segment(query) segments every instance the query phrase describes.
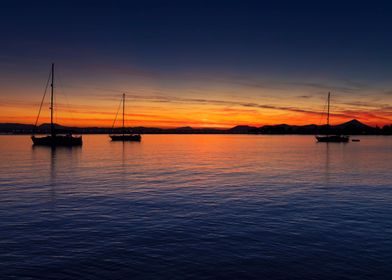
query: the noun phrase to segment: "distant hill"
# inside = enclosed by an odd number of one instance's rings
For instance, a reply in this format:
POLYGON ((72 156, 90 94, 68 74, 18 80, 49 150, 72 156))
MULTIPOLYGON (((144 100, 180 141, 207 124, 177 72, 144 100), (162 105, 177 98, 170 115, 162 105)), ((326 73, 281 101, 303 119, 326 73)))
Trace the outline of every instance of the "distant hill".
POLYGON ((227 130, 226 129, 227 133, 238 134, 245 134, 252 133, 256 132, 258 128, 256 127, 243 125, 239 125, 227 130))
MULTIPOLYGON (((311 135, 318 134, 334 134, 357 135, 392 135, 392 125, 387 125, 382 128, 369 126, 355 119, 338 125, 328 127, 324 125, 319 126, 314 124, 304 125, 300 126, 296 125, 281 124, 275 125, 267 125, 260 127, 241 125, 228 129, 204 128, 181 127, 168 129, 148 127, 130 127, 125 129, 127 133, 154 134, 307 134, 311 135)), ((35 128, 29 124, 7 123, 0 123, 0 134, 30 134, 34 131, 38 134, 50 133, 50 124, 43 124, 35 128)), ((121 128, 112 129, 103 127, 68 127, 55 124, 56 130, 60 132, 68 132, 86 134, 98 134, 121 133, 121 128)))
POLYGON ((341 128, 353 128, 366 129, 373 128, 369 126, 365 124, 364 124, 359 121, 355 119, 354 119, 347 122, 343 123, 339 125, 337 125, 334 127, 341 128))
POLYGON ((277 125, 269 125, 261 127, 257 130, 257 133, 264 134, 328 134, 326 133, 333 134, 360 135, 371 134, 391 134, 389 129, 388 133, 387 125, 385 130, 380 128, 372 127, 362 123, 355 119, 346 122, 338 125, 328 127, 325 125, 320 126, 313 124, 301 126, 283 124, 277 125))

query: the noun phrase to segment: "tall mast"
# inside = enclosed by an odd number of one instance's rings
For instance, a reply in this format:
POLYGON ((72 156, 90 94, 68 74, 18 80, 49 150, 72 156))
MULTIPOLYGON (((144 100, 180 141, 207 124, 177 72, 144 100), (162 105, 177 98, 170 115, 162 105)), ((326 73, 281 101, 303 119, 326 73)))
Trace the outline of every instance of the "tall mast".
POLYGON ((330 92, 328 92, 328 102, 327 117, 327 125, 329 126, 330 111, 330 92))
POLYGON ((330 92, 328 92, 328 98, 327 113, 327 134, 328 136, 329 129, 330 113, 330 92))
POLYGON ((125 110, 125 93, 123 93, 123 114, 122 123, 122 127, 123 134, 124 136, 124 131, 125 129, 124 124, 125 118, 124 120, 125 110))
POLYGON ((54 97, 54 63, 52 63, 51 76, 51 104, 50 108, 51 112, 51 136, 54 137, 55 135, 55 130, 53 120, 54 104, 53 105, 54 97))

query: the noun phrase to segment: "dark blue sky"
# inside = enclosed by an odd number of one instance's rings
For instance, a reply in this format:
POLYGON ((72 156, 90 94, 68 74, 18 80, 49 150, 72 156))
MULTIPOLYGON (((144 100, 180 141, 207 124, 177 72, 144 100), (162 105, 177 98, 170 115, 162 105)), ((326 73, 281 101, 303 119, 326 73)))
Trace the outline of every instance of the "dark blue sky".
POLYGON ((2 43, 0 47, 2 56, 20 59, 28 58, 77 59, 83 61, 102 61, 113 63, 124 62, 155 71, 180 71, 187 69, 204 72, 225 70, 240 74, 269 72, 277 75, 304 74, 337 75, 342 77, 375 80, 388 78, 392 71, 391 60, 392 38, 390 32, 392 25, 392 9, 384 6, 369 6, 354 3, 321 5, 297 5, 284 3, 273 5, 262 4, 257 1, 56 1, 6 1, 1 8, 0 20, 2 43))
POLYGON ((277 97, 290 103, 298 96, 319 96, 312 104, 321 104, 327 91, 333 91, 337 100, 341 97, 347 97, 352 106, 357 99, 362 108, 368 102, 372 102, 372 111, 382 110, 389 119, 392 87, 392 7, 385 2, 371 4, 358 1, 325 1, 321 4, 316 1, 280 1, 274 4, 257 1, 15 1, 2 1, 0 9, 0 81, 3 85, 2 91, 16 91, 15 82, 42 82, 50 62, 55 61, 68 79, 66 84, 75 88, 83 86, 120 90, 130 85, 143 87, 144 93, 151 89, 163 94, 172 94, 204 98, 219 87, 219 94, 214 98, 251 99, 256 102, 270 102, 268 98, 277 97))

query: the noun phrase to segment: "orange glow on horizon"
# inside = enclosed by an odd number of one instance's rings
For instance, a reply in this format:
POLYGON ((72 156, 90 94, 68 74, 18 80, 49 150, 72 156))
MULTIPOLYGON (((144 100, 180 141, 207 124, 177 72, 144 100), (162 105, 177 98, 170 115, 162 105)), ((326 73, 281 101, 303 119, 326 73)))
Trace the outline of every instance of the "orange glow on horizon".
MULTIPOLYGON (((229 128, 239 125, 246 125, 258 127, 265 125, 287 124, 292 125, 325 124, 325 115, 321 115, 325 101, 325 94, 315 95, 311 98, 299 98, 303 91, 287 90, 275 90, 267 91, 238 89, 234 94, 230 93, 230 89, 224 88, 203 89, 198 91, 156 89, 147 86, 128 89, 126 105, 126 126, 131 127, 142 126, 146 127, 169 128, 188 126, 196 128, 229 128)), ((105 92, 89 89, 68 89, 69 98, 65 98, 60 92, 56 97, 55 110, 55 123, 66 126, 85 127, 111 127, 121 98, 121 93, 105 92)), ((331 109, 331 124, 338 124, 355 118, 364 123, 373 126, 380 126, 392 124, 392 113, 391 109, 379 110, 379 104, 355 104, 356 99, 349 96, 335 95, 336 99, 331 109)), ((40 95, 37 90, 32 94, 26 94, 27 90, 13 90, 9 89, 7 96, 0 96, 0 102, 2 109, 0 113, 0 122, 34 124, 39 109, 40 95)), ((38 124, 50 122, 48 99, 43 105, 38 124)), ((120 126, 121 110, 115 126, 120 126)))
MULTIPOLYGON (((237 125, 246 125, 258 127, 265 125, 288 124, 292 125, 325 124, 325 118, 313 113, 265 112, 267 113, 237 111, 233 110, 229 113, 224 110, 189 110, 188 112, 174 111, 170 111, 162 112, 159 116, 158 112, 126 113, 126 126, 133 127, 139 126, 163 128, 173 128, 187 126, 198 128, 220 128, 224 129, 233 127, 237 125)), ((112 127, 115 115, 116 114, 102 110, 102 112, 74 112, 72 113, 64 112, 55 115, 55 123, 66 126, 85 127, 112 127)), ((331 115, 331 124, 337 124, 345 122, 355 118, 366 124, 373 126, 380 126, 392 124, 392 114, 380 114, 376 117, 366 112, 355 112, 355 114, 347 116, 331 115)), ((15 123, 34 124, 36 120, 36 111, 30 110, 6 110, 1 113, 0 122, 5 123, 15 123)), ((49 123, 50 121, 48 114, 42 114, 39 119, 38 124, 49 123)), ((119 115, 115 124, 115 128, 121 125, 121 115, 119 115)))

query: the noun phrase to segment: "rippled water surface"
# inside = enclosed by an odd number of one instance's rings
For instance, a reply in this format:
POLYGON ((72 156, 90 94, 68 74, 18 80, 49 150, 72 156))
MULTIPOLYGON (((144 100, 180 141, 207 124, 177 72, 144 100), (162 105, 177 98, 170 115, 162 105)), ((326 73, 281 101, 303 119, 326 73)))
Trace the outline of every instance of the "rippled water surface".
POLYGON ((58 148, 32 147, 28 136, 0 136, 0 279, 286 279, 390 279, 392 272, 392 137, 362 137, 359 143, 337 144, 315 143, 312 136, 187 135, 144 135, 141 143, 111 143, 107 136, 87 136, 81 148, 58 148))

